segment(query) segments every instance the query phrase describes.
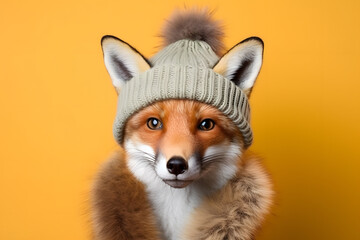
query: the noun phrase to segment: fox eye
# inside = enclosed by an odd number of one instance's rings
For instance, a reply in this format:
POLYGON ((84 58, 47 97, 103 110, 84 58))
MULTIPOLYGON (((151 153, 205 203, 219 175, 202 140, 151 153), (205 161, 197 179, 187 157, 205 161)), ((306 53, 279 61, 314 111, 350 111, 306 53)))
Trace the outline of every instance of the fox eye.
POLYGON ((198 129, 199 129, 203 131, 208 131, 213 129, 215 125, 215 122, 211 119, 205 119, 199 124, 198 129))
POLYGON ((159 119, 155 118, 149 118, 147 121, 147 125, 149 129, 153 130, 157 130, 162 129, 162 123, 159 119))

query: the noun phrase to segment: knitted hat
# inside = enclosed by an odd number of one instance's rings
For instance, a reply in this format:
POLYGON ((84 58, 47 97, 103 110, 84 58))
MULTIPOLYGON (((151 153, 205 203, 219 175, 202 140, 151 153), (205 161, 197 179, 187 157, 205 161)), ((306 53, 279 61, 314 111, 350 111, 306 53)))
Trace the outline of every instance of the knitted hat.
POLYGON ((258 38, 254 37, 246 39, 234 47, 220 59, 213 50, 219 51, 219 39, 222 35, 211 37, 215 30, 219 32, 218 23, 212 20, 206 12, 197 12, 191 11, 175 15, 169 23, 165 31, 165 37, 169 44, 148 61, 139 53, 128 44, 112 36, 103 37, 102 42, 105 64, 111 76, 113 83, 119 94, 117 112, 113 130, 115 138, 122 145, 125 124, 132 115, 143 108, 156 102, 171 99, 186 99, 198 101, 213 106, 234 122, 242 134, 245 147, 251 146, 253 136, 250 125, 250 112, 248 97, 260 69, 262 60, 263 42, 258 38), (207 32, 200 26, 208 26, 207 32), (208 39, 206 42, 200 39, 208 39))

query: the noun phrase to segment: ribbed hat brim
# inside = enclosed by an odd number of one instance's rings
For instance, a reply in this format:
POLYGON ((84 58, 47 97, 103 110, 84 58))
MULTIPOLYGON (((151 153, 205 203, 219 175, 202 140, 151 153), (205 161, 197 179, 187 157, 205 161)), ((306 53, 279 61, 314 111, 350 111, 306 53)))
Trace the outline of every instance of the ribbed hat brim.
POLYGON ((159 101, 173 99, 181 99, 194 100, 214 106, 230 118, 239 129, 243 136, 245 148, 252 144, 252 131, 249 123, 250 117, 250 109, 246 94, 232 82, 221 75, 208 68, 182 65, 164 65, 156 66, 147 71, 136 76, 125 84, 121 90, 118 101, 117 115, 114 124, 114 135, 118 143, 122 144, 124 128, 126 122, 130 116, 147 106, 159 101))

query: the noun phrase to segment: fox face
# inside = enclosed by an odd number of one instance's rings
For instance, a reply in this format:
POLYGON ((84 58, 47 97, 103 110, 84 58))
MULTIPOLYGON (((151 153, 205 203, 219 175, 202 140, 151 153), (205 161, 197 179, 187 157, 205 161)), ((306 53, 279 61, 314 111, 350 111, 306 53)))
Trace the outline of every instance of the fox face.
POLYGON ((158 102, 145 108, 131 117, 127 123, 125 129, 125 148, 128 155, 130 168, 135 172, 141 172, 140 177, 150 175, 145 173, 154 172, 164 182, 174 188, 182 188, 195 181, 202 180, 209 181, 210 177, 219 180, 216 176, 221 174, 224 178, 228 178, 235 174, 236 170, 236 163, 240 156, 243 144, 241 134, 235 125, 217 109, 204 103, 188 100, 166 100, 168 101, 158 102))

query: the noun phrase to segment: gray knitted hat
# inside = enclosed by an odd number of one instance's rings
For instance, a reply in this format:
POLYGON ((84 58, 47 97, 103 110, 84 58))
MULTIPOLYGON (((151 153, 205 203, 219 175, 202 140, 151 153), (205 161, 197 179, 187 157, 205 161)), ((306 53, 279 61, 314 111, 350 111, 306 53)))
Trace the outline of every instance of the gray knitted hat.
POLYGON ((250 111, 248 98, 256 78, 260 70, 262 61, 263 43, 259 38, 254 37, 246 39, 234 47, 220 59, 215 52, 219 52, 220 40, 222 35, 217 22, 213 21, 206 12, 197 12, 178 13, 170 20, 165 30, 165 40, 170 44, 160 51, 148 61, 138 52, 128 44, 112 36, 104 36, 102 42, 105 64, 111 77, 118 94, 118 104, 116 117, 113 128, 115 139, 122 145, 125 124, 129 117, 141 109, 158 101, 173 99, 185 99, 194 100, 214 106, 226 115, 239 129, 243 136, 245 147, 251 146, 253 136, 250 125, 250 111), (207 27, 205 31, 201 26, 207 27), (214 32, 219 35, 214 36, 214 32))

